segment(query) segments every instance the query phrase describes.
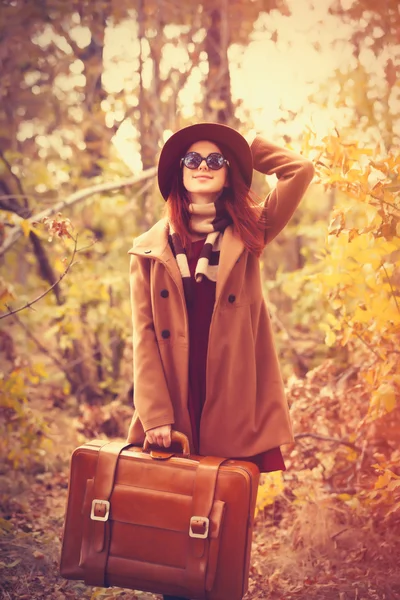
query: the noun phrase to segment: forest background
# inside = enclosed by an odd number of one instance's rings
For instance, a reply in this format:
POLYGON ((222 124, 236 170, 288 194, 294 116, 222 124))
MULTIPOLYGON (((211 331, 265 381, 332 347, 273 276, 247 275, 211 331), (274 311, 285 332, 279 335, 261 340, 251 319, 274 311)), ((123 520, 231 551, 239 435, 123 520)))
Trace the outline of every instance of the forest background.
MULTIPOLYGON (((92 588, 59 578, 58 567, 70 454, 77 445, 92 437, 124 438, 132 411, 131 332, 128 283, 128 252, 132 239, 162 216, 163 203, 154 178, 158 152, 173 130, 200 120, 230 124, 246 135, 256 131, 313 159, 317 175, 289 226, 263 253, 262 274, 296 434, 296 445, 284 452, 288 470, 261 477, 248 599, 400 599, 400 407, 400 223, 400 9, 397 0, 200 0, 194 3, 177 0, 2 0, 0 8, 0 302, 0 451, 0 590, 3 598, 156 598, 128 590, 92 588)), ((265 196, 273 180, 255 173, 254 186, 259 196, 265 196)))

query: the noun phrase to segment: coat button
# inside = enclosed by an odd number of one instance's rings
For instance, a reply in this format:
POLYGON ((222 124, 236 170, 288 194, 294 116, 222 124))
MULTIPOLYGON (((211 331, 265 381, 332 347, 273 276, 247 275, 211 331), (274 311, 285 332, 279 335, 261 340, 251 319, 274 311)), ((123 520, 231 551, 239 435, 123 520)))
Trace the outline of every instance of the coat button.
POLYGON ((161 297, 166 298, 168 298, 169 294, 169 291, 166 289, 162 289, 160 293, 161 297))
POLYGON ((150 254, 151 252, 151 250, 145 250, 144 253, 146 254, 150 254))
POLYGON ((234 303, 236 299, 235 295, 231 294, 230 294, 228 298, 228 300, 230 303, 234 303))
POLYGON ((161 333, 163 339, 168 339, 170 336, 170 331, 168 330, 163 330, 161 333))

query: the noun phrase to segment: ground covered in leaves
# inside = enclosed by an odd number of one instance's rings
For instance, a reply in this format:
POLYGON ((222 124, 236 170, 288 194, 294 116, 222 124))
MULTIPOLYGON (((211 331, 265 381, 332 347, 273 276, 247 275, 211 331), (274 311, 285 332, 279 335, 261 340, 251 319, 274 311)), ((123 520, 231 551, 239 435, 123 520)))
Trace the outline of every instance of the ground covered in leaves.
MULTIPOLYGON (((395 600, 400 598, 400 539, 398 527, 383 528, 342 502, 334 502, 322 489, 316 489, 314 498, 294 508, 292 496, 286 491, 259 513, 254 533, 249 590, 245 598, 250 600, 395 600)), ((76 418, 49 402, 43 408, 49 420, 49 436, 52 441, 51 461, 44 467, 37 466, 36 472, 3 471, 0 482, 1 492, 0 547, 0 593, 3 600, 38 600, 46 597, 51 600, 108 598, 154 600, 161 597, 147 593, 130 590, 90 588, 80 582, 63 580, 58 571, 64 514, 67 496, 69 456, 74 448, 87 438, 78 431, 82 426, 82 420, 76 418)), ((288 482, 293 476, 289 460, 289 469, 284 475, 288 482)))

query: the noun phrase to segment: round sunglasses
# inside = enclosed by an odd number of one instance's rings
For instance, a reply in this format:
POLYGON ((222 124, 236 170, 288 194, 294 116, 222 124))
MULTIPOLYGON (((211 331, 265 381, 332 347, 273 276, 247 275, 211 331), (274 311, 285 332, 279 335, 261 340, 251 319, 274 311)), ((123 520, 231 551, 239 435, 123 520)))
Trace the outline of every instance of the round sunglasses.
POLYGON ((181 167, 183 165, 192 170, 197 169, 201 164, 204 159, 208 167, 212 170, 218 170, 222 168, 225 164, 229 167, 229 161, 224 158, 222 154, 215 152, 211 153, 206 157, 201 156, 198 152, 188 152, 181 160, 180 163, 181 167))

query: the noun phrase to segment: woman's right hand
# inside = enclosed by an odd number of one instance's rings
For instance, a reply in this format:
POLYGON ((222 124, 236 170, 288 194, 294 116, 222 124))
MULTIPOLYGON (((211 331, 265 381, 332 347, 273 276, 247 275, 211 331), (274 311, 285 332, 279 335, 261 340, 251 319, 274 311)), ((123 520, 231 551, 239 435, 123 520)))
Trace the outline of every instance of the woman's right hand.
POLYGON ((146 431, 146 437, 147 441, 151 444, 155 444, 161 447, 169 447, 171 443, 171 425, 166 425, 157 427, 150 429, 146 431))

